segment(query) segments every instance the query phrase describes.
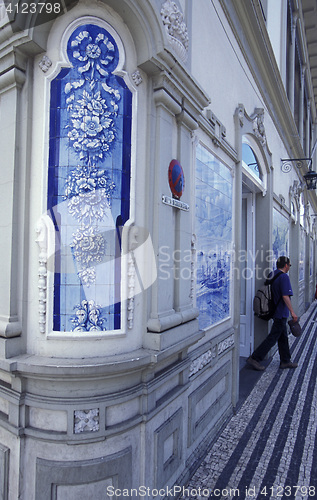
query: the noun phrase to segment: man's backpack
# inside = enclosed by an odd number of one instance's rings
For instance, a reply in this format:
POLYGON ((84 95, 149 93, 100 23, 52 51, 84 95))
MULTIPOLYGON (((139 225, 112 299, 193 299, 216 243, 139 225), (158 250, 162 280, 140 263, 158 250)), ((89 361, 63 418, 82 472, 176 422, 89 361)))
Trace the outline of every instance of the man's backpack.
POLYGON ((282 270, 281 272, 276 273, 274 277, 266 280, 263 286, 258 289, 255 295, 253 302, 253 310, 256 316, 266 321, 270 320, 274 315, 278 303, 276 304, 274 303, 272 291, 272 285, 275 280, 282 274, 282 270))

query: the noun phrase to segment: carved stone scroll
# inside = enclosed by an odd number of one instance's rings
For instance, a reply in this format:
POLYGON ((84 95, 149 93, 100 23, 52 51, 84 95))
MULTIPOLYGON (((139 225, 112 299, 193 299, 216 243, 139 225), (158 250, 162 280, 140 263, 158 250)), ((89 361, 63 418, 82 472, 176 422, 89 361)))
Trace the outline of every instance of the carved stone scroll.
POLYGON ((188 55, 189 40, 187 27, 184 21, 184 17, 182 13, 179 9, 175 2, 170 0, 166 0, 162 5, 161 12, 161 17, 167 33, 170 44, 171 44, 176 52, 183 62, 186 62, 188 55))

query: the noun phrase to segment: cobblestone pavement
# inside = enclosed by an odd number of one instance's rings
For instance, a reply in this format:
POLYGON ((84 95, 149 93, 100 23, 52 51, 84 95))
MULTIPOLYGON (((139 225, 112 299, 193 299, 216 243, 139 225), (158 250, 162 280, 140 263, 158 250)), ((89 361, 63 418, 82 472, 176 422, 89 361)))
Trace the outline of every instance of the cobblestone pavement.
POLYGON ((308 499, 317 497, 317 361, 317 306, 315 301, 301 318, 300 323, 304 332, 300 338, 289 337, 292 356, 292 360, 298 362, 299 366, 294 370, 279 370, 279 354, 275 354, 272 360, 246 400, 229 422, 186 487, 184 499, 216 498, 221 499, 237 498, 242 499, 308 499))

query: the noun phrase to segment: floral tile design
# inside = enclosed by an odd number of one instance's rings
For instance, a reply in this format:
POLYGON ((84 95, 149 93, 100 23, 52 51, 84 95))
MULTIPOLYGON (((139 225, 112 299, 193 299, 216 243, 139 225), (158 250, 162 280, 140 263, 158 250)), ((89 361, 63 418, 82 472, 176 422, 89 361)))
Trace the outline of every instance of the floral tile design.
POLYGON ((54 313, 54 330, 61 331, 69 330, 84 331, 113 329, 120 328, 118 297, 116 305, 104 299, 97 306, 95 284, 116 287, 118 268, 114 261, 120 257, 120 242, 115 243, 117 220, 122 226, 129 217, 132 95, 122 79, 113 74, 119 60, 118 48, 113 37, 104 29, 96 25, 88 24, 77 28, 68 39, 67 54, 72 67, 62 69, 51 85, 49 170, 48 183, 48 207, 54 221, 61 251, 55 260, 54 313), (77 287, 81 302, 74 302, 72 317, 69 312, 69 297, 74 285, 74 268, 77 275, 77 287), (73 261, 72 266, 64 259, 71 253, 73 261), (94 321, 82 320, 86 313, 87 318, 94 316, 94 321))

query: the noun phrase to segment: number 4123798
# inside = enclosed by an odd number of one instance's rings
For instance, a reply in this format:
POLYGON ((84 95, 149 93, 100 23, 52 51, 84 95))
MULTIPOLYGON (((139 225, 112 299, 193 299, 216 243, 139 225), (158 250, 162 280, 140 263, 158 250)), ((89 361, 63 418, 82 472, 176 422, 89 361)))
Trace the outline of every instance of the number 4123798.
POLYGON ((315 486, 276 486, 266 487, 266 486, 261 489, 260 494, 264 496, 275 497, 275 498, 284 497, 290 497, 294 498, 298 495, 305 496, 315 497, 316 490, 315 486))
POLYGON ((21 2, 23 3, 15 2, 5 2, 5 8, 7 12, 11 14, 14 13, 19 14, 17 13, 24 14, 50 14, 52 13, 57 14, 61 14, 61 4, 57 2, 51 3, 53 2, 41 2, 37 3, 31 2, 33 3, 21 2))

